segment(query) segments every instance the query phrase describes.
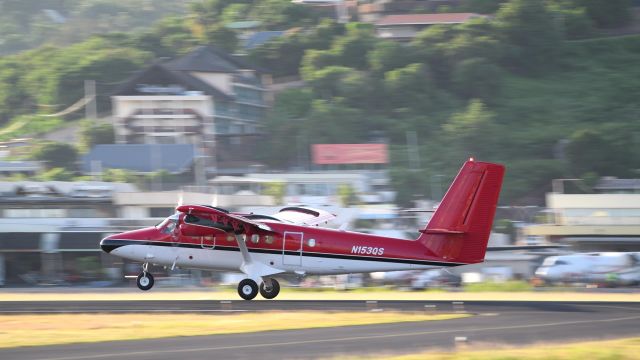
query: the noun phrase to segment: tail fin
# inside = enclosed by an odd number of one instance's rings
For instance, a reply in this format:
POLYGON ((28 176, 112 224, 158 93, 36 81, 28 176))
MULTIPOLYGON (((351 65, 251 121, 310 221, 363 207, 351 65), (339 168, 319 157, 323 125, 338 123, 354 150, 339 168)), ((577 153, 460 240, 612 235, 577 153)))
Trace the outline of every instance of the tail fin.
POLYGON ((446 261, 466 264, 482 262, 484 259, 505 169, 503 165, 469 160, 463 166, 450 187, 432 218, 417 240, 425 246, 434 254, 446 261))

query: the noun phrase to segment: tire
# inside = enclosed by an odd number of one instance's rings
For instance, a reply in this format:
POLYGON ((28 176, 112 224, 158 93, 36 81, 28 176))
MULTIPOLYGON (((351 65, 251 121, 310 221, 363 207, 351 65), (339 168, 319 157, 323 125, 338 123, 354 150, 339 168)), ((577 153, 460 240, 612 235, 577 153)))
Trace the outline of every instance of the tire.
POLYGON ((140 290, 146 291, 152 288, 154 284, 154 278, 151 273, 147 272, 145 273, 141 273, 137 278, 136 284, 140 290))
POLYGON ((277 280, 273 279, 271 279, 271 289, 267 290, 264 282, 260 284, 260 295, 266 299, 273 299, 278 295, 280 290, 280 286, 277 280))
POLYGON ((259 291, 258 286, 256 282, 250 279, 245 279, 239 282, 238 289, 238 295, 245 300, 250 300, 254 299, 257 295, 259 291))

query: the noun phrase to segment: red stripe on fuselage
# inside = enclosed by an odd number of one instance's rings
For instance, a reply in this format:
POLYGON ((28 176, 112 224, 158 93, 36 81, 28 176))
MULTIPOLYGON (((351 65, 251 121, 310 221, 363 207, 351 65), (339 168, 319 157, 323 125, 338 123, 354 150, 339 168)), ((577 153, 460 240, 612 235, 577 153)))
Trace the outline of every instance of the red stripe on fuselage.
MULTIPOLYGON (((316 227, 301 226, 275 222, 264 221, 273 231, 272 233, 257 231, 259 238, 257 243, 253 242, 250 234, 246 242, 249 250, 262 250, 283 251, 283 247, 286 251, 297 251, 298 249, 293 242, 284 247, 283 242, 283 236, 286 232, 303 234, 302 252, 310 254, 348 256, 354 256, 392 260, 415 260, 443 262, 428 249, 416 241, 391 238, 367 234, 316 227), (272 243, 266 243, 267 236, 273 236, 272 243)), ((111 238, 120 239, 152 241, 195 245, 207 247, 212 247, 214 243, 213 237, 192 237, 179 235, 165 234, 154 228, 148 228, 117 235, 111 238)), ((219 234, 215 236, 215 246, 237 247, 235 234, 227 233, 223 235, 219 234)))

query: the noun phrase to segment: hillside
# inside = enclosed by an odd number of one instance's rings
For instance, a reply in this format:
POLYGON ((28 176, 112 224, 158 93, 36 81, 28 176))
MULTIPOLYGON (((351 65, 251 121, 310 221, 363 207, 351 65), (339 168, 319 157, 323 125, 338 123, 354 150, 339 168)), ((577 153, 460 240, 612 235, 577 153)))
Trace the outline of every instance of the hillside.
POLYGON ((167 0, 140 1, 110 0, 1 0, 0 4, 0 55, 14 53, 34 48, 44 44, 67 45, 86 39, 89 35, 118 31, 135 31, 149 26, 165 16, 184 13, 186 9, 184 2, 167 0))
POLYGON ((81 96, 83 79, 97 79, 100 110, 109 113, 109 90, 143 66, 161 57, 173 57, 201 44, 214 44, 231 51, 237 47, 237 33, 222 26, 232 21, 258 19, 263 30, 296 29, 250 52, 249 60, 272 70, 276 76, 301 76, 306 86, 279 93, 264 130, 266 134, 258 156, 273 169, 286 169, 297 165, 308 155, 289 152, 291 142, 303 149, 314 143, 346 143, 384 140, 390 144, 392 182, 399 194, 398 203, 408 205, 415 196, 440 196, 437 184, 446 184, 464 160, 470 157, 507 163, 508 168, 502 204, 540 204, 554 177, 581 177, 590 182, 598 176, 637 176, 640 165, 640 60, 640 35, 597 38, 621 23, 632 12, 625 1, 592 0, 586 8, 581 1, 535 0, 488 1, 495 16, 455 26, 431 26, 405 45, 377 38, 373 25, 355 22, 339 25, 287 0, 266 0, 236 3, 208 0, 189 7, 189 16, 166 18, 146 30, 99 35, 67 47, 47 46, 0 58, 0 124, 23 119, 23 115, 58 110, 75 102, 81 96), (417 134, 419 159, 409 162, 407 138, 417 134), (596 10, 606 2, 609 13, 596 10))

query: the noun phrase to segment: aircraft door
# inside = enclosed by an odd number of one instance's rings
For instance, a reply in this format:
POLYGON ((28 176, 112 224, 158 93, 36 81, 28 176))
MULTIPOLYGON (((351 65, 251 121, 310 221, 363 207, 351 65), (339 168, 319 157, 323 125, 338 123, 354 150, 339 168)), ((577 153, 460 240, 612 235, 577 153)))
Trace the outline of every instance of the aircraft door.
POLYGON ((200 237, 201 241, 201 247, 204 249, 214 249, 215 247, 216 240, 216 236, 212 235, 207 235, 209 236, 202 236, 200 237))
POLYGON ((302 257, 303 232, 285 232, 283 238, 283 264, 286 265, 301 266, 302 257))

